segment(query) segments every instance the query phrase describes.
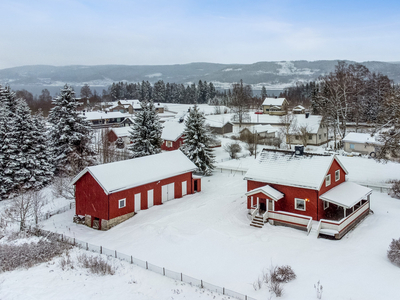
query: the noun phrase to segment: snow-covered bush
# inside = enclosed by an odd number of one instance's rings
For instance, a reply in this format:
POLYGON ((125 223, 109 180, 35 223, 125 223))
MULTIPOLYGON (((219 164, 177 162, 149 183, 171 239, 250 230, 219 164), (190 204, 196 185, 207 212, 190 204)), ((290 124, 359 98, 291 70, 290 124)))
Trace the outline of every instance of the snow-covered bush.
POLYGON ((78 261, 81 267, 83 267, 89 269, 92 273, 102 275, 114 275, 115 273, 115 268, 106 260, 99 256, 95 256, 87 255, 86 253, 82 253, 82 254, 78 256, 78 261))
POLYGON ((389 194, 391 197, 400 199, 400 180, 395 180, 392 182, 392 186, 389 192, 389 194))
POLYGON ((314 285, 314 287, 316 291, 317 299, 322 299, 323 286, 320 283, 320 281, 318 281, 317 284, 314 285))
POLYGON ((227 144, 224 146, 224 150, 228 153, 231 159, 236 159, 237 157, 237 155, 242 149, 239 143, 238 142, 234 142, 234 143, 227 144))
POLYGON ((286 283, 296 278, 296 275, 290 266, 286 265, 287 266, 282 266, 273 268, 273 270, 270 270, 270 277, 271 281, 281 282, 285 282, 286 283))
POLYGON ((0 244, 0 273, 13 270, 20 267, 29 268, 37 264, 49 261, 54 257, 62 254, 67 249, 71 248, 71 246, 51 239, 40 238, 39 240, 28 243, 27 242, 20 244, 0 244))
POLYGON ((283 283, 286 283, 296 278, 296 275, 290 266, 286 265, 287 266, 274 266, 272 264, 268 271, 263 271, 262 276, 258 278, 258 280, 253 283, 254 290, 261 289, 263 283, 265 283, 271 293, 275 294, 276 297, 281 297, 283 293, 283 283))
POLYGON ((400 267, 400 238, 396 240, 394 238, 391 243, 387 252, 387 255, 390 261, 394 264, 400 267))

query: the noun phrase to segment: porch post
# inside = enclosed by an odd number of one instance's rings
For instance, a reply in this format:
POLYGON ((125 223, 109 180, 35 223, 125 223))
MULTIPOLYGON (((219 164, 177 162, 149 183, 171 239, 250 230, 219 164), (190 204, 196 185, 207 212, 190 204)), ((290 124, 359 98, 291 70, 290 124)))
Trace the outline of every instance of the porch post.
POLYGON ((344 211, 344 218, 346 218, 346 209, 347 208, 343 207, 344 211))
POLYGON ((259 197, 257 197, 257 209, 259 209, 259 197))

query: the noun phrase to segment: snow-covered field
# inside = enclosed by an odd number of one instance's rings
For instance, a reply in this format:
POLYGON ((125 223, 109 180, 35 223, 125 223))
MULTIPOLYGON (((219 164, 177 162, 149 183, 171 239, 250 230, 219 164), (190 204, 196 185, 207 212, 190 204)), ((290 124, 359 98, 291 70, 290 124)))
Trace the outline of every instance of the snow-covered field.
MULTIPOLYGON (((245 203, 246 182, 241 172, 217 171, 212 176, 202 178, 202 192, 141 211, 134 217, 106 232, 95 230, 72 222, 74 210, 54 216, 41 224, 43 228, 124 253, 159 266, 175 271, 260 299, 269 299, 270 294, 266 286, 256 291, 252 285, 270 265, 291 265, 298 278, 284 285, 283 299, 316 299, 315 285, 319 280, 323 286, 322 299, 397 299, 399 292, 399 268, 387 261, 386 252, 392 239, 400 237, 400 200, 375 191, 371 197, 371 207, 374 212, 340 241, 316 239, 316 222, 310 234, 291 228, 267 225, 260 229, 251 227, 245 203)), ((56 258, 50 263, 39 265, 28 270, 18 270, 0 274, 0 299, 19 299, 27 297, 31 299, 72 299, 78 297, 104 299, 115 297, 122 299, 215 299, 228 299, 175 281, 162 276, 122 262, 114 262, 118 267, 116 274, 104 276, 90 275, 86 270, 78 269, 62 271, 56 258)), ((349 180, 377 185, 400 177, 400 164, 393 163, 381 164, 369 159, 339 156, 349 173, 349 180)), ((253 156, 236 160, 227 160, 228 154, 218 147, 215 151, 220 166, 245 170, 255 161, 253 156)), ((231 139, 223 139, 223 144, 230 143, 231 139)))

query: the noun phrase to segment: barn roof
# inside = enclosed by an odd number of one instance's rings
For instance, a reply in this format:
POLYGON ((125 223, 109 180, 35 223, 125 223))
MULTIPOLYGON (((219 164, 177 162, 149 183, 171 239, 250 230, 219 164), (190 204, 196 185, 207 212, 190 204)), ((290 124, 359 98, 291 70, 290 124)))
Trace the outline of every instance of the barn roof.
POLYGON ((198 168, 179 150, 175 150, 147 156, 100 165, 88 167, 76 176, 70 184, 73 185, 85 174, 89 172, 92 176, 104 190, 106 194, 110 194, 160 180, 189 172, 196 170, 198 168))
POLYGON ((171 141, 176 141, 180 137, 183 135, 184 127, 185 127, 184 122, 180 123, 176 120, 171 120, 173 121, 165 122, 163 125, 164 129, 163 127, 161 138, 164 140, 171 141))
POLYGON ((317 190, 319 190, 326 176, 333 161, 336 160, 347 175, 347 171, 336 156, 307 155, 297 156, 292 153, 262 150, 258 162, 249 169, 245 176, 245 179, 269 183, 270 184, 277 184, 317 190))

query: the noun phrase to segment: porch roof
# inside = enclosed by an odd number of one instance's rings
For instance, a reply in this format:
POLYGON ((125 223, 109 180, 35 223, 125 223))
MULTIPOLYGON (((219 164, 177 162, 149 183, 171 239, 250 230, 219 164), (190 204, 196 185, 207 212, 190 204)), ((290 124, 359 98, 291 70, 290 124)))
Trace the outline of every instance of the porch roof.
POLYGON ((247 192, 246 195, 247 196, 251 196, 258 193, 262 193, 272 199, 276 201, 277 201, 281 199, 284 197, 284 194, 275 189, 268 185, 265 186, 261 187, 260 187, 247 192))
POLYGON ((349 208, 353 207, 356 203, 360 201, 372 193, 372 189, 362 186, 352 182, 344 182, 339 185, 333 188, 320 196, 320 199, 344 207, 349 208))

